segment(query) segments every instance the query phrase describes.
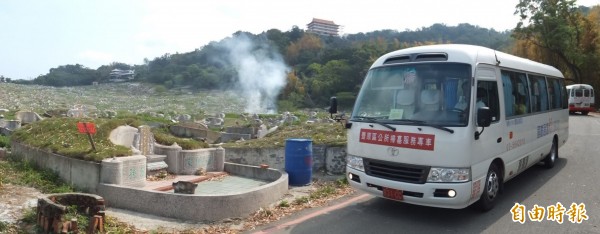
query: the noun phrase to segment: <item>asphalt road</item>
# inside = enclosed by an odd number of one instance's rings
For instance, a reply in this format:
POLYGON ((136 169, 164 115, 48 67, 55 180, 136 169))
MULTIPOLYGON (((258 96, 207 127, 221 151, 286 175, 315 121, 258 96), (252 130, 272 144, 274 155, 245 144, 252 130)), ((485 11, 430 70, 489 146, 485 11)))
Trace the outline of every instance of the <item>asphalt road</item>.
POLYGON ((283 233, 304 234, 325 233, 330 234, 345 233, 600 233, 600 116, 570 115, 570 136, 566 145, 559 149, 559 158, 554 168, 549 170, 539 166, 534 166, 505 184, 505 192, 500 196, 495 208, 487 213, 483 213, 471 207, 459 210, 424 207, 390 201, 358 192, 324 207, 304 211, 257 229, 253 233, 283 233), (538 222, 527 218, 523 223, 513 222, 513 215, 510 211, 516 203, 524 205, 526 211, 530 211, 535 205, 547 207, 555 205, 558 201, 565 207, 565 211, 569 210, 572 203, 585 204, 585 213, 589 218, 579 223, 573 223, 568 220, 569 216, 565 214, 563 224, 544 218, 538 222))

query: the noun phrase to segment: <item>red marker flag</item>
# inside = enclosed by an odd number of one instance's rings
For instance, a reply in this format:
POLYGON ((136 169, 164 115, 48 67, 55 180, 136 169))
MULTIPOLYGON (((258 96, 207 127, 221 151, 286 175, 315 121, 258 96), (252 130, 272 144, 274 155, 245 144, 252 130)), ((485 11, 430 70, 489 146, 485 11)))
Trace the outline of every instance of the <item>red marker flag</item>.
POLYGON ((79 122, 78 121, 77 126, 79 133, 86 133, 95 134, 96 132, 96 128, 94 123, 87 122, 79 122))

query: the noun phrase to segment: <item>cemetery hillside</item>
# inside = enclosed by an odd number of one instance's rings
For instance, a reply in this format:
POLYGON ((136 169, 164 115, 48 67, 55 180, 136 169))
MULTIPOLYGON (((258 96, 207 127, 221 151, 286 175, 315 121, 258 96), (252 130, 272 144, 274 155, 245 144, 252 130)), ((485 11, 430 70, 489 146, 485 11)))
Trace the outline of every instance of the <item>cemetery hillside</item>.
MULTIPOLYGON (((243 109, 243 100, 231 92, 191 91, 170 90, 158 93, 149 85, 137 83, 108 83, 95 86, 67 87, 48 87, 36 85, 26 85, 3 83, 1 96, 6 106, 33 111, 40 114, 46 120, 25 125, 11 136, 15 140, 37 147, 49 149, 53 152, 68 156, 90 160, 99 161, 106 157, 132 155, 129 148, 112 144, 108 139, 111 130, 122 125, 137 127, 141 125, 157 126, 152 130, 157 143, 168 145, 176 143, 184 149, 207 148, 208 144, 204 141, 174 136, 169 131, 169 126, 181 124, 172 120, 189 115, 191 120, 202 120, 221 110, 232 112, 223 118, 223 125, 214 127, 210 130, 218 132, 227 127, 238 126, 250 126, 254 124, 250 116, 243 118, 241 113, 234 111, 243 109), (98 132, 93 136, 98 151, 92 151, 86 135, 78 133, 76 124, 83 121, 95 122, 98 132), (68 115, 70 109, 72 113, 75 107, 87 114, 91 118, 61 118, 68 115), (76 99, 76 105, 68 106, 76 99)), ((281 124, 265 122, 270 128, 280 124, 279 129, 263 138, 250 141, 227 142, 226 147, 283 147, 286 138, 298 137, 313 138, 316 144, 343 145, 346 138, 341 124, 300 124, 309 120, 308 111, 294 111, 299 120, 294 123, 281 124)), ((15 115, 18 111, 14 109, 2 114, 5 120, 15 119, 15 115)), ((277 114, 260 114, 261 118, 266 120, 279 118, 277 114)), ((318 117, 323 119, 329 116, 322 110, 318 117)), ((3 145, 9 145, 8 137, 3 136, 3 145)))

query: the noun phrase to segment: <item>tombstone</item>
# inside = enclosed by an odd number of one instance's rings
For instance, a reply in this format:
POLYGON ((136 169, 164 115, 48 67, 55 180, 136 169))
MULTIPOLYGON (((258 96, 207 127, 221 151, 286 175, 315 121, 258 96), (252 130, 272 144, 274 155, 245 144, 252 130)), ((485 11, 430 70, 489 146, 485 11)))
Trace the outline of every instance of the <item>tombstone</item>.
POLYGON ((196 189, 198 185, 194 183, 186 181, 179 181, 177 182, 173 182, 172 184, 174 191, 174 193, 189 194, 194 194, 196 189))
POLYGON ((139 132, 138 137, 139 135, 139 142, 136 147, 140 150, 142 155, 148 155, 153 154, 154 144, 154 140, 153 135, 149 126, 143 125, 138 128, 139 132))
POLYGON ((166 155, 154 155, 154 145, 155 141, 150 127, 151 126, 143 125, 138 128, 139 132, 137 135, 137 145, 139 150, 142 155, 146 156, 147 160, 147 170, 149 175, 153 175, 161 170, 165 169, 169 166, 165 163, 166 155))

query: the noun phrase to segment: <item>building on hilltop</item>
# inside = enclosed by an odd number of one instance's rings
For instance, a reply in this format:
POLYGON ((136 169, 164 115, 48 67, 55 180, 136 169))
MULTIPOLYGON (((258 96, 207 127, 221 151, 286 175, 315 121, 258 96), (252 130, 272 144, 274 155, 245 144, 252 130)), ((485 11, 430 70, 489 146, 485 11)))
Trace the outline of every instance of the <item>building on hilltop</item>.
POLYGON ((309 32, 321 35, 332 36, 338 36, 338 31, 340 27, 341 26, 336 24, 332 21, 314 18, 313 19, 308 25, 307 23, 307 32, 309 32))
POLYGON ((109 76, 109 80, 113 82, 119 82, 129 80, 134 80, 135 70, 126 70, 114 69, 110 72, 109 76))

